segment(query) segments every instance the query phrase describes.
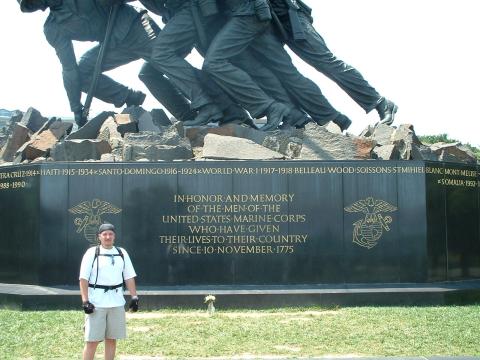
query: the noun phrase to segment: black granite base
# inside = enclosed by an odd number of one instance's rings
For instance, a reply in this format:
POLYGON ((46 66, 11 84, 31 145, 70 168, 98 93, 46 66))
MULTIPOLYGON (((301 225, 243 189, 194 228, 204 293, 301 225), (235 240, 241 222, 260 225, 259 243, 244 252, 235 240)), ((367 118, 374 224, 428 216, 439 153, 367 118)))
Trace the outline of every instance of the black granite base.
MULTIPOLYGON (((77 286, 80 261, 86 249, 95 242, 95 232, 102 221, 112 222, 117 228, 117 244, 129 252, 137 272, 139 286, 192 288, 256 286, 260 289, 275 285, 286 289, 319 284, 347 287, 351 284, 429 284, 439 282, 480 279, 480 185, 478 167, 435 162, 393 161, 318 161, 228 162, 104 163, 48 163, 0 168, 0 282, 48 286, 77 286)), ((332 295, 314 295, 324 300, 332 295)), ((294 303, 294 296, 287 303, 294 303)))

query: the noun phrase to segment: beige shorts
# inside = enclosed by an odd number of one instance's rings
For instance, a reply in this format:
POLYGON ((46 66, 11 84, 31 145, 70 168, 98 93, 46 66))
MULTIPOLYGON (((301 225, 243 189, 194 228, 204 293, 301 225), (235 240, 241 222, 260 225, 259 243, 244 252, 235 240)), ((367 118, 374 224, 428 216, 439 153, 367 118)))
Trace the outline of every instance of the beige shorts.
POLYGON ((106 308, 96 308, 92 314, 85 315, 85 341, 89 342, 102 341, 105 339, 122 339, 126 338, 126 326, 125 311, 123 306, 118 307, 106 308))

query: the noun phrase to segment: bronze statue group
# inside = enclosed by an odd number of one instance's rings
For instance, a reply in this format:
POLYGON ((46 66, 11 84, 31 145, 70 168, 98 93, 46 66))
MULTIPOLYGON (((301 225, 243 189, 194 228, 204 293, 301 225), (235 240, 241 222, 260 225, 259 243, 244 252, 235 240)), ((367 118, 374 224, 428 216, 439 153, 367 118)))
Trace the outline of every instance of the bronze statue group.
POLYGON ((18 0, 22 13, 49 9, 49 14, 44 26, 44 33, 49 44, 54 48, 62 66, 63 82, 75 120, 80 128, 86 123, 88 114, 81 100, 82 91, 116 107, 141 105, 147 95, 117 82, 102 73, 141 58, 146 60, 138 76, 150 92, 174 117, 188 126, 206 125, 210 122, 226 123, 236 121, 255 127, 255 119, 266 117, 266 122, 260 129, 266 131, 284 127, 304 127, 310 120, 322 126, 332 120, 344 131, 350 126, 351 120, 332 106, 315 83, 301 74, 294 65, 285 48, 287 46, 304 61, 335 82, 367 113, 375 109, 382 123, 392 124, 398 106, 377 92, 356 69, 334 56, 319 33, 314 28, 310 8, 300 0, 139 0, 144 8, 138 9, 128 4, 129 0, 18 0), (99 41, 77 61, 73 46, 74 41, 99 41), (185 58, 194 48, 204 57, 202 70, 193 67, 185 58), (101 42, 108 44, 102 55, 101 70, 97 77, 94 71, 102 49, 101 42), (146 9, 162 18, 165 24, 162 30, 149 15, 146 9), (113 20, 111 9, 117 7, 113 20), (106 31, 110 20, 111 31, 106 31), (91 87, 92 79, 96 85, 91 87))
MULTIPOLYGON (((138 75, 150 92, 173 116, 188 126, 206 125, 210 122, 226 123, 234 121, 256 127, 254 119, 266 117, 267 121, 260 129, 266 131, 288 127, 303 128, 310 120, 322 125, 332 121, 344 131, 351 125, 351 120, 332 106, 315 83, 302 75, 293 64, 285 48, 287 46, 303 60, 338 84, 367 113, 375 109, 383 123, 392 124, 398 106, 379 94, 362 76, 357 70, 335 57, 312 25, 311 9, 299 0, 139 0, 145 8, 161 17, 165 25, 161 30, 144 9, 139 10, 128 4, 129 0, 18 0, 22 12, 50 11, 43 29, 47 40, 55 50, 61 64, 64 85, 72 112, 79 128, 87 122, 89 100, 93 96, 116 107, 141 105, 147 95, 117 82, 102 73, 139 59, 146 60, 138 75), (95 41, 100 43, 86 52, 77 62, 72 41, 95 41), (185 58, 195 48, 204 58, 202 69, 194 68, 185 58), (87 100, 82 104, 82 93, 88 93, 87 100)), ((117 292, 123 276, 129 282, 136 275, 130 262, 128 277, 117 260, 116 277, 111 284, 88 283, 97 256, 97 279, 107 282, 109 273, 102 270, 106 281, 98 277, 98 267, 109 268, 115 265, 114 256, 128 257, 124 249, 113 248, 115 233, 113 225, 103 224, 98 233, 103 251, 97 246, 98 254, 91 248, 87 253, 91 258, 82 263, 81 282, 83 307, 87 316, 83 359, 93 359, 99 341, 106 339, 105 358, 114 359, 117 339, 125 337, 124 295, 117 292), (105 309, 120 309, 116 322, 110 321, 105 309), (102 302, 94 297, 94 291, 99 291, 103 298, 112 298, 110 302, 102 302)), ((130 306, 137 310, 138 298, 134 296, 130 306)), ((129 288, 132 294, 136 295, 134 283, 129 288)))

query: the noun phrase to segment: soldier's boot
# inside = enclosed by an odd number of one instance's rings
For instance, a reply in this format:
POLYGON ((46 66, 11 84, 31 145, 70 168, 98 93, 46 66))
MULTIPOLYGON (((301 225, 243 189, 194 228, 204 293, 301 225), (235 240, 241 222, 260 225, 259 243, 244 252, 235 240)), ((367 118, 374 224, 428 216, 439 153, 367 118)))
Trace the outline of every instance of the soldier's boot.
POLYGON ((79 129, 84 126, 87 122, 87 118, 85 116, 83 112, 83 109, 80 110, 75 112, 74 113, 74 119, 79 129))
POLYGON ((223 115, 222 111, 218 107, 217 105, 213 104, 206 104, 199 109, 198 114, 195 119, 188 121, 182 122, 186 126, 199 126, 206 125, 210 122, 216 122, 222 119, 223 115))
POLYGON ((376 108, 380 118, 380 123, 388 125, 390 125, 394 122, 395 115, 398 109, 398 106, 396 105, 391 101, 383 97, 382 97, 376 108))
POLYGON ((260 128, 260 130, 265 131, 275 130, 285 119, 290 111, 289 107, 281 103, 277 102, 273 102, 268 108, 266 113, 267 121, 265 125, 260 128))
POLYGON ((311 118, 305 113, 294 107, 292 107, 285 120, 286 121, 283 122, 292 127, 300 128, 304 128, 305 125, 311 121, 311 118))
POLYGON ((240 124, 244 124, 257 130, 257 127, 249 115, 248 112, 236 104, 232 104, 232 105, 226 108, 223 112, 223 118, 220 123, 223 124, 233 123, 240 124))
POLYGON ((346 115, 339 113, 335 119, 332 121, 339 126, 342 132, 348 129, 352 123, 352 122, 346 115))
POLYGON ((145 100, 146 96, 146 94, 140 91, 133 90, 129 89, 129 92, 127 97, 125 101, 125 104, 127 107, 132 106, 138 106, 142 105, 145 100))

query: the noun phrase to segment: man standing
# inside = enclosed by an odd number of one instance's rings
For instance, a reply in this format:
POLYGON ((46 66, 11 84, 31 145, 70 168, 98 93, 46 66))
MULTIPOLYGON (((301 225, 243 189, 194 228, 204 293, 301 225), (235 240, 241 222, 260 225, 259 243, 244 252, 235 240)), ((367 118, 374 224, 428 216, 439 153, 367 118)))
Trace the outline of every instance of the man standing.
POLYGON ((336 83, 361 107, 368 113, 375 108, 378 112, 381 122, 389 125, 393 123, 397 107, 393 102, 380 95, 364 78, 356 69, 334 56, 327 46, 323 38, 314 28, 310 8, 300 0, 270 0, 271 7, 285 29, 283 41, 289 46, 291 50, 303 60, 336 83))
MULTIPOLYGON (((106 31, 109 12, 109 1, 85 0, 18 0, 22 12, 31 12, 49 9, 50 13, 44 25, 44 31, 47 41, 54 48, 62 66, 62 72, 64 85, 75 120, 79 127, 84 125, 86 121, 83 112, 83 106, 81 102, 81 92, 88 92, 100 48, 99 44, 85 53, 77 64, 72 41, 103 41, 106 31)), ((120 4, 116 20, 113 26, 110 42, 103 61, 102 71, 107 71, 142 58, 147 61, 151 58, 152 43, 160 30, 145 11, 138 12, 132 6, 125 4, 120 4)), ((153 69, 147 62, 142 69, 140 77, 152 94, 176 117, 180 120, 189 120, 189 111, 188 106, 175 88, 163 74, 153 69)), ((135 91, 117 82, 102 73, 98 80, 94 96, 99 99, 118 107, 125 106, 141 105, 145 98, 145 94, 139 91, 135 91)))
POLYGON ((125 284, 131 294, 131 301, 128 308, 135 313, 138 309, 138 299, 135 282, 136 274, 129 256, 125 249, 114 246, 115 238, 115 229, 113 225, 108 223, 100 225, 98 232, 99 245, 88 249, 84 255, 81 263, 79 279, 82 304, 85 314, 85 345, 83 353, 83 360, 93 360, 99 342, 105 340, 105 360, 112 360, 115 356, 117 339, 126 338, 125 301, 123 294, 123 285, 125 284))

